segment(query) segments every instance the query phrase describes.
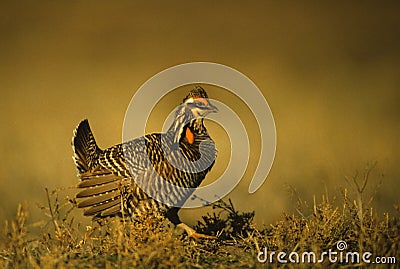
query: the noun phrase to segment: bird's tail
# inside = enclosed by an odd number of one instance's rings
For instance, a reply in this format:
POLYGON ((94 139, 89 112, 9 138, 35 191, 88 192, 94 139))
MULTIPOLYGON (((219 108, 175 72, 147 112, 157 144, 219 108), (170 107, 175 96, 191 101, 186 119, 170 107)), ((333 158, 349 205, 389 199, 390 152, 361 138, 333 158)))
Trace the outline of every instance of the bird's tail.
POLYGON ((77 168, 79 174, 81 174, 90 171, 94 168, 101 150, 97 145, 95 139, 91 130, 87 119, 84 119, 76 128, 73 134, 72 145, 74 153, 74 157, 73 158, 77 168))

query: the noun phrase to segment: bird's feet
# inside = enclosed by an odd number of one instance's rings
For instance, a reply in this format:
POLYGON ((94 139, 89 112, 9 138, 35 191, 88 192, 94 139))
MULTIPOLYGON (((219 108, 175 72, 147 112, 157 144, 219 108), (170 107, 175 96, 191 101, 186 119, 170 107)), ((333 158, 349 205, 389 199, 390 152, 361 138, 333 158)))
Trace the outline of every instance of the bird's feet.
POLYGON ((207 235, 200 233, 196 232, 195 230, 184 223, 181 223, 176 226, 184 230, 185 230, 189 237, 190 237, 196 240, 197 241, 201 239, 217 239, 217 237, 215 236, 207 235))

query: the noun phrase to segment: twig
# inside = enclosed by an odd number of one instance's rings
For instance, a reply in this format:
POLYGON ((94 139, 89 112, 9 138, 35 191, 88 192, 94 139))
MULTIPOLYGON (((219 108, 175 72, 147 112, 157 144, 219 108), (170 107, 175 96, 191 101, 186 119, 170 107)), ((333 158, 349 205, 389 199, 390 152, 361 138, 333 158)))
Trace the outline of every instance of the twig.
POLYGON ((51 217, 52 221, 53 224, 56 231, 57 232, 59 233, 60 231, 60 229, 55 219, 51 203, 50 199, 50 195, 48 189, 49 188, 45 188, 47 199, 48 204, 51 217))

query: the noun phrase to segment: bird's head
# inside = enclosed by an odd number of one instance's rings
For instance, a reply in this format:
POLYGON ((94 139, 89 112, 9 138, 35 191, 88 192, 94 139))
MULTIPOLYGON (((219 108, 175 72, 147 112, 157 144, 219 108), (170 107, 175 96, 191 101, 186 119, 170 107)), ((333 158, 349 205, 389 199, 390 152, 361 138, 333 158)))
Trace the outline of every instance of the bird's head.
POLYGON ((203 117, 210 113, 214 113, 218 112, 218 108, 211 104, 209 100, 208 101, 208 96, 206 92, 202 87, 198 86, 197 86, 192 90, 191 90, 187 96, 183 99, 183 104, 181 104, 185 106, 185 110, 187 110, 191 112, 194 118, 203 117))
POLYGON ((216 106, 212 105, 205 90, 201 86, 197 86, 189 92, 187 96, 183 99, 183 103, 179 107, 176 112, 175 122, 172 127, 175 134, 174 137, 174 143, 178 143, 182 135, 185 126, 192 122, 200 120, 199 122, 202 126, 202 119, 210 113, 214 113, 218 112, 218 108, 216 106))

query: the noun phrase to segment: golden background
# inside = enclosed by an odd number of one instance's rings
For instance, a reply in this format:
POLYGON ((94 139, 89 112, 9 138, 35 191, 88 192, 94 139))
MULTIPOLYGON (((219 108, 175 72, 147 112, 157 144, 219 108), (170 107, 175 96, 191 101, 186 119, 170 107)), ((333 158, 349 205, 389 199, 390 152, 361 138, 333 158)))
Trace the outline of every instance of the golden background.
MULTIPOLYGON (((399 5, 395 1, 381 3, 364 1, 359 3, 314 2, 214 1, 154 1, 148 3, 133 1, 18 1, 0 4, 0 123, 1 127, 0 138, 1 159, 0 166, 0 219, 10 218, 14 213, 18 202, 28 200, 34 220, 43 217, 34 204, 46 204, 45 187, 50 189, 74 186, 77 182, 70 143, 73 129, 85 116, 89 119, 98 144, 104 148, 121 142, 122 127, 125 111, 134 93, 147 79, 166 68, 183 63, 197 61, 217 62, 237 69, 255 82, 267 99, 275 118, 277 133, 277 150, 274 165, 265 183, 255 194, 249 195, 247 191, 257 159, 253 151, 249 170, 240 185, 229 195, 240 210, 255 210, 257 224, 267 224, 279 218, 283 211, 292 212, 297 201, 289 189, 295 188, 302 199, 311 201, 314 193, 319 200, 323 193, 340 196, 339 189, 348 185, 343 176, 353 176, 357 169, 361 174, 366 164, 378 161, 371 175, 369 190, 372 194, 377 185, 382 184, 374 197, 373 205, 380 213, 393 211, 393 205, 399 204, 398 194, 400 139, 400 32, 399 5)), ((182 219, 190 222, 199 219, 197 214, 211 209, 183 210, 182 219)), ((229 145, 224 144, 224 135, 215 135, 220 156, 228 156, 229 145)), ((228 103, 235 103, 230 95, 220 90, 210 97, 228 103)), ((221 158, 212 175, 217 175, 226 164, 226 160, 221 158)), ((248 117, 248 124, 254 124, 249 112, 237 105, 244 118, 248 117)), ((211 135, 221 133, 219 127, 209 123, 211 135)), ((179 95, 169 105, 173 107, 184 97, 179 95)), ((257 132, 249 135, 254 136, 253 150, 257 145, 257 132)))

